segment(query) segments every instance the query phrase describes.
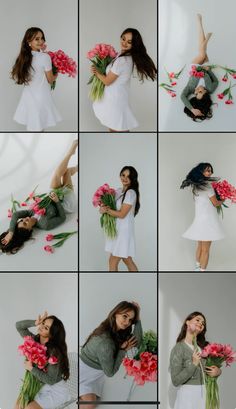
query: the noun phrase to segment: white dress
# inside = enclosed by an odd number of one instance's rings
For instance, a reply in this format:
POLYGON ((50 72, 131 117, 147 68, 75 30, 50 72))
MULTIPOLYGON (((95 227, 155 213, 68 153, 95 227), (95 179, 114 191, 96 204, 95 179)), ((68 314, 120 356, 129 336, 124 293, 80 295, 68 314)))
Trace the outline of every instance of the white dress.
POLYGON ((193 223, 183 235, 183 237, 191 240, 200 241, 215 241, 225 238, 223 230, 216 207, 215 208, 209 198, 215 195, 214 189, 209 185, 204 191, 198 190, 197 192, 197 196, 194 196, 195 202, 195 217, 193 223))
MULTIPOLYGON (((201 385, 182 385, 178 388, 177 393, 174 409, 205 409, 206 405, 206 396, 205 385, 203 384, 201 385)), ((186 342, 185 343, 194 351, 194 347, 186 342)), ((199 349, 201 353, 201 349, 199 348, 199 349)))
POLYGON ((119 76, 113 83, 108 86, 105 86, 104 93, 102 99, 94 102, 93 105, 94 113, 103 125, 117 131, 123 131, 138 127, 138 122, 134 116, 129 105, 129 91, 131 75, 133 70, 133 61, 131 56, 126 56, 122 57, 118 57, 106 67, 106 75, 110 71, 119 76))
POLYGON ((50 71, 52 68, 52 64, 50 56, 47 53, 32 51, 33 56, 32 63, 33 70, 31 71, 32 79, 27 86, 25 85, 17 108, 14 117, 15 121, 26 126, 28 131, 41 131, 50 126, 55 126, 57 122, 61 121, 61 118, 56 108, 52 99, 52 94, 51 87, 47 80, 45 71, 50 71))
POLYGON ((109 252, 114 256, 126 258, 135 256, 135 249, 134 226, 134 213, 136 201, 136 192, 131 189, 127 191, 123 203, 122 202, 123 195, 122 188, 116 189, 116 204, 117 210, 120 210, 122 204, 128 204, 133 206, 128 213, 123 219, 119 218, 116 218, 117 237, 114 239, 107 238, 106 240, 105 251, 109 252))

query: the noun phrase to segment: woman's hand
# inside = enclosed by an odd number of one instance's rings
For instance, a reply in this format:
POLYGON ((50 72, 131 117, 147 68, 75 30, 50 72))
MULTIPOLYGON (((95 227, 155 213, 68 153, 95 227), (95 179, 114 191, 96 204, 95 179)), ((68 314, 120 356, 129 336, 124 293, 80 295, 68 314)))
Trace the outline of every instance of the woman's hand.
POLYGON ((193 353, 192 357, 192 361, 195 366, 198 366, 200 364, 201 358, 201 353, 199 351, 195 350, 193 353))
POLYGON ((13 236, 13 232, 8 232, 4 238, 2 238, 1 243, 5 245, 7 245, 11 240, 13 236))
POLYGON ((26 360, 24 362, 25 369, 29 371, 31 371, 33 367, 32 363, 30 361, 26 360))
POLYGON ((49 196, 53 202, 58 203, 59 201, 59 199, 56 193, 52 191, 53 192, 50 192, 49 196))
POLYGON ((132 300, 132 304, 133 304, 136 306, 137 310, 137 315, 136 319, 137 321, 140 320, 140 306, 137 302, 133 301, 132 300))
POLYGON ((92 64, 91 69, 92 74, 97 75, 99 73, 95 66, 93 65, 92 64))
POLYGON ((99 211, 101 214, 108 213, 108 212, 110 209, 110 207, 105 205, 101 205, 99 211))
POLYGON ((203 65, 202 68, 207 71, 211 70, 210 69, 210 67, 208 66, 203 65))
POLYGON ((137 344, 137 340, 135 336, 132 336, 132 337, 128 339, 128 340, 123 343, 122 344, 120 348, 126 351, 127 351, 132 348, 136 346, 137 344))
POLYGON ((43 321, 48 315, 47 311, 45 311, 43 315, 39 315, 37 320, 35 322, 35 326, 36 326, 40 325, 43 321))
POLYGON ((212 377, 216 377, 220 375, 222 371, 221 370, 221 369, 216 366, 212 365, 214 366, 211 366, 205 367, 205 372, 206 372, 208 376, 212 377))
POLYGON ((198 109, 192 108, 191 111, 194 115, 195 116, 203 116, 203 113, 198 109))

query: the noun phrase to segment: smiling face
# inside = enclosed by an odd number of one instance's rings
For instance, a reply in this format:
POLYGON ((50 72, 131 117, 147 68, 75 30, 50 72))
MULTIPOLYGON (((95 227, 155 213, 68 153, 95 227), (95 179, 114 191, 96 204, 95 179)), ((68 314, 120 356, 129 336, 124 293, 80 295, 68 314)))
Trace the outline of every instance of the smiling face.
POLYGON ((207 91, 206 90, 203 86, 198 86, 197 88, 196 86, 194 93, 196 97, 196 98, 200 100, 205 95, 207 91))
POLYGON ((205 326, 205 322, 204 318, 200 315, 198 315, 196 316, 190 320, 188 320, 186 321, 187 327, 191 327, 193 329, 195 328, 194 332, 197 334, 199 334, 204 330, 205 326))
POLYGON ((28 43, 32 51, 40 51, 42 48, 45 42, 42 32, 38 31, 35 35, 28 43))
POLYGON ((49 338, 50 334, 50 329, 53 323, 53 319, 49 318, 47 319, 45 319, 39 326, 38 331, 39 335, 43 338, 49 338))
POLYGON ((129 178, 130 173, 128 169, 127 169, 123 171, 120 176, 121 182, 123 186, 124 189, 126 189, 130 186, 131 182, 130 177, 129 178))
POLYGON ((213 173, 211 167, 206 167, 203 172, 203 175, 208 178, 212 176, 213 173))
POLYGON ((131 326, 133 322, 133 320, 135 316, 135 312, 132 310, 129 310, 118 313, 115 315, 116 323, 117 330, 124 330, 131 326))
POLYGON ((127 33, 122 35, 120 41, 121 51, 127 51, 131 49, 132 47, 132 33, 127 33))
POLYGON ((35 225, 36 219, 30 217, 26 217, 21 219, 20 220, 18 223, 18 228, 23 228, 27 230, 32 230, 33 226, 35 225))

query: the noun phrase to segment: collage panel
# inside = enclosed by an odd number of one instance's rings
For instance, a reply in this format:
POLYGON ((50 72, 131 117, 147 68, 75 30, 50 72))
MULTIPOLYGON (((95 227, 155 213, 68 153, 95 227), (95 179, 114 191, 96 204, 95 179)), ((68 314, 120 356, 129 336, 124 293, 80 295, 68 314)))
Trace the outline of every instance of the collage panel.
POLYGON ((157 145, 156 133, 140 133, 108 134, 80 133, 80 271, 136 271, 157 271, 157 159, 156 155, 157 145), (110 198, 103 198, 108 189, 112 189, 110 198))
POLYGON ((103 407, 103 401, 118 403, 114 406, 122 408, 136 401, 151 404, 157 401, 156 371, 157 365, 157 275, 153 273, 140 273, 135 275, 128 273, 117 273, 113 274, 101 273, 80 273, 79 290, 80 307, 79 312, 79 335, 80 357, 79 376, 80 384, 79 389, 80 407, 93 408, 99 403, 98 407, 103 407), (86 406, 85 401, 91 401, 91 406, 86 406))
POLYGON ((78 408, 76 402, 78 398, 78 275, 74 273, 48 273, 38 272, 26 273, 16 272, 8 273, 0 272, 0 313, 2 330, 1 331, 1 364, 0 379, 1 385, 0 408, 14 408, 55 409, 61 407, 72 409, 78 408), (53 365, 48 361, 53 356, 53 365), (31 386, 27 388, 27 383, 31 386))
POLYGON ((128 2, 122 0, 118 3, 110 0, 101 0, 97 2, 90 0, 82 0, 80 4, 79 14, 80 18, 80 132, 87 132, 95 131, 102 132, 109 130, 122 132, 129 131, 157 131, 157 115, 156 111, 157 89, 156 77, 157 73, 156 65, 157 57, 157 0, 149 0, 148 7, 144 0, 132 0, 128 2))
POLYGON ((20 133, 0 133, 0 177, 1 183, 0 216, 0 271, 78 271, 78 187, 77 134, 61 133, 46 134, 20 133))
POLYGON ((236 146, 236 133, 159 133, 159 140, 159 267, 160 271, 210 271, 235 271, 236 262, 235 251, 235 243, 236 235, 234 226, 236 226, 236 215, 234 211, 235 202, 236 168, 234 157, 236 146))
POLYGON ((204 4, 190 0, 159 0, 159 59, 160 63, 159 112, 159 131, 168 132, 186 131, 191 132, 231 132, 235 131, 235 107, 234 103, 236 71, 236 57, 225 44, 230 44, 235 34, 234 20, 235 4, 234 0, 228 0, 226 8, 216 10, 212 13, 213 2, 208 2, 204 4), (227 27, 221 25, 227 20, 227 27), (224 27, 222 31, 220 27, 224 27))
POLYGON ((0 131, 28 131, 32 132, 53 131, 65 131, 74 132, 78 130, 78 80, 77 76, 78 54, 78 0, 70 0, 70 7, 62 0, 41 1, 40 10, 36 1, 24 0, 17 2, 1 0, 1 9, 0 23, 2 39, 8 33, 7 40, 2 43, 2 52, 0 76, 1 87, 0 94, 0 131))
POLYGON ((214 408, 219 407, 223 409, 235 407, 235 387, 234 380, 236 375, 235 354, 235 327, 230 325, 234 318, 234 314, 236 279, 236 273, 194 273, 190 274, 180 273, 159 273, 159 362, 160 366, 159 389, 160 408, 171 409, 200 408, 204 409, 209 407, 214 408))

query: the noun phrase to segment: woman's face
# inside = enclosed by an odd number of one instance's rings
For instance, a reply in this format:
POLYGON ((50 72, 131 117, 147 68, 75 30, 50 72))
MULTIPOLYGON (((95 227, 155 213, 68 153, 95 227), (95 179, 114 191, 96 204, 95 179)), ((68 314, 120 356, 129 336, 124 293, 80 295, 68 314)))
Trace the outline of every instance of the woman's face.
POLYGON ((130 173, 128 169, 126 170, 125 170, 122 172, 120 177, 121 181, 122 184, 124 188, 128 188, 130 186, 131 182, 130 177, 129 178, 130 173))
POLYGON ((204 95, 205 95, 207 91, 206 90, 203 86, 199 86, 195 88, 195 92, 194 93, 197 99, 201 100, 203 96, 204 95))
POLYGON ((49 338, 50 330, 51 327, 53 323, 53 319, 49 318, 47 319, 46 319, 39 325, 38 332, 41 337, 45 338, 49 338))
POLYGON ((196 333, 199 334, 204 330, 205 326, 205 322, 204 318, 200 315, 197 315, 197 316, 191 319, 186 321, 187 326, 193 324, 196 330, 196 333))
POLYGON ((18 223, 18 228, 24 228, 28 230, 32 230, 33 227, 35 223, 35 220, 33 218, 29 217, 27 217, 20 219, 20 221, 18 223))
POLYGON ((33 51, 40 51, 45 42, 43 38, 43 35, 39 30, 34 37, 33 38, 33 39, 28 42, 29 45, 33 51))
POLYGON ((206 177, 211 177, 212 175, 212 171, 211 167, 207 167, 203 172, 203 175, 206 177))
POLYGON ((127 51, 131 49, 132 47, 132 33, 127 33, 122 35, 120 41, 121 51, 127 51))
POLYGON ((117 330, 124 330, 130 326, 132 325, 135 314, 136 313, 132 310, 128 310, 117 314, 115 315, 116 323, 117 330))

